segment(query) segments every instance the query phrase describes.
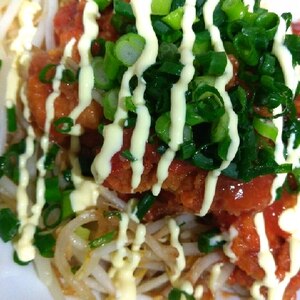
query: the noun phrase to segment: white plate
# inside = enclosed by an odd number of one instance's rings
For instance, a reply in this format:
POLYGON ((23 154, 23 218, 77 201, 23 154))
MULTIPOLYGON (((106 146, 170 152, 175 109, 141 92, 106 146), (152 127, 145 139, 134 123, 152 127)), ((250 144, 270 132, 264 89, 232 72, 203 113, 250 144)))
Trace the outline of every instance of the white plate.
MULTIPOLYGON (((32 265, 24 266, 19 266, 13 262, 12 257, 13 250, 10 244, 5 244, 0 239, 0 300, 53 300, 48 290, 38 278, 32 265)), ((297 0, 263 0, 262 5, 279 14, 283 12, 292 11, 294 20, 300 19, 300 6, 297 10, 296 5, 297 0)), ((247 0, 247 2, 251 2, 253 0, 247 0)), ((300 296, 296 298, 300 300, 300 296)))

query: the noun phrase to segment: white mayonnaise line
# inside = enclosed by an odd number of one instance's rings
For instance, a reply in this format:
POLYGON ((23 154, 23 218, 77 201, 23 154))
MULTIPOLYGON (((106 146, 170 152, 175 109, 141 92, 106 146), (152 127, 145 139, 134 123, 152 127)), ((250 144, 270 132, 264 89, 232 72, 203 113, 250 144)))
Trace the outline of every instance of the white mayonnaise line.
POLYGON ((14 57, 11 68, 8 75, 7 82, 8 87, 6 93, 6 104, 7 108, 10 108, 17 103, 16 102, 20 81, 20 77, 18 71, 19 65, 27 66, 30 56, 30 51, 32 47, 32 40, 37 30, 33 23, 34 17, 41 9, 40 5, 34 2, 27 1, 23 1, 21 5, 20 10, 18 16, 20 27, 18 34, 15 40, 11 43, 10 50, 14 52, 14 57))
MULTIPOLYGON (((28 216, 28 208, 29 202, 26 193, 26 188, 28 184, 24 168, 26 167, 26 161, 21 160, 20 170, 22 170, 22 173, 20 177, 24 176, 24 181, 21 178, 20 188, 20 194, 17 193, 17 202, 19 206, 18 214, 22 214, 23 219, 20 229, 21 237, 16 245, 16 249, 21 260, 27 261, 33 259, 35 254, 34 248, 32 245, 33 238, 35 231, 35 226, 37 226, 45 201, 45 185, 44 178, 46 174, 46 170, 44 166, 45 159, 49 146, 49 135, 51 122, 54 116, 54 101, 60 94, 60 88, 63 70, 65 69, 64 64, 68 56, 71 57, 73 47, 75 43, 75 39, 72 39, 65 47, 63 56, 60 64, 56 69, 55 76, 53 80, 52 87, 53 91, 46 100, 45 109, 46 107, 46 118, 44 128, 44 134, 41 140, 41 146, 43 154, 37 163, 37 167, 39 174, 37 181, 36 194, 36 203, 32 206, 31 211, 32 215, 28 216)), ((28 137, 32 136, 33 130, 30 125, 28 128, 28 137)), ((28 145, 31 156, 33 152, 33 146, 29 143, 28 145)), ((25 105, 24 115, 26 114, 29 121, 29 114, 27 111, 28 109, 25 105)), ((27 103, 26 96, 21 94, 23 103, 27 103)), ((33 140, 29 141, 33 144, 33 140)), ((25 153, 27 155, 27 149, 25 153)))
POLYGON ((226 256, 230 259, 230 262, 235 263, 238 259, 234 252, 233 252, 231 247, 232 247, 233 240, 238 236, 238 232, 236 228, 234 226, 230 226, 229 231, 222 234, 223 238, 226 242, 226 243, 223 247, 223 251, 226 256))
MULTIPOLYGON (((20 179, 16 194, 17 204, 17 210, 18 218, 20 221, 20 225, 19 232, 23 233, 22 232, 26 226, 28 226, 28 230, 32 230, 30 225, 28 223, 28 208, 30 204, 30 200, 27 193, 27 188, 29 184, 29 173, 27 169, 27 163, 30 157, 32 157, 34 150, 35 133, 31 125, 28 125, 27 132, 27 136, 25 142, 25 152, 19 156, 19 179, 20 179)), ((15 243, 15 248, 18 254, 18 257, 22 260, 30 260, 26 257, 31 257, 35 252, 34 248, 31 243, 29 245, 26 238, 21 235, 21 239, 15 243)), ((30 112, 28 106, 28 102, 25 91, 25 86, 22 86, 20 92, 20 97, 24 107, 23 113, 26 120, 29 124, 30 112)))
MULTIPOLYGON (((20 65, 27 66, 30 58, 30 51, 32 47, 31 42, 36 31, 36 28, 33 23, 34 17, 40 10, 40 5, 34 2, 22 1, 18 16, 20 25, 17 37, 11 44, 10 49, 14 54, 12 65, 7 78, 6 105, 9 108, 16 104, 17 97, 20 81, 18 69, 20 65)), ((17 188, 17 212, 20 218, 21 225, 19 230, 21 234, 21 238, 16 244, 16 250, 21 260, 27 261, 33 259, 35 250, 30 240, 28 242, 28 235, 33 235, 35 231, 35 226, 31 224, 31 220, 27 220, 27 209, 30 201, 26 191, 29 181, 29 174, 26 168, 27 161, 32 155, 34 151, 34 141, 35 135, 32 127, 30 125, 27 130, 26 147, 25 153, 21 155, 19 163, 20 173, 20 183, 17 188)), ((24 111, 24 115, 29 121, 30 114, 27 105, 27 101, 23 85, 20 90, 20 96, 25 108, 24 111)))
POLYGON ((119 226, 119 230, 117 242, 117 252, 112 255, 112 263, 113 267, 110 269, 109 274, 112 279, 117 290, 116 299, 122 300, 135 299, 137 294, 136 287, 136 283, 135 278, 133 274, 139 263, 141 258, 140 249, 145 240, 146 231, 146 227, 142 224, 137 225, 135 238, 132 245, 131 249, 125 246, 128 242, 127 231, 129 223, 129 217, 127 213, 122 213, 120 222, 119 226))
MULTIPOLYGON (((200 216, 204 216, 208 211, 212 203, 214 196, 219 175, 221 174, 221 171, 228 167, 230 163, 234 158, 238 149, 240 141, 238 133, 238 120, 237 116, 233 110, 231 101, 229 96, 225 89, 227 84, 231 79, 233 75, 233 68, 231 62, 227 57, 227 63, 225 71, 222 76, 216 78, 215 87, 219 92, 223 99, 226 112, 229 117, 228 133, 231 140, 231 143, 229 147, 226 160, 224 160, 219 168, 208 173, 206 180, 204 196, 202 207, 199 213, 200 216)), ((206 29, 210 32, 211 40, 215 51, 221 52, 225 51, 223 43, 221 38, 219 29, 213 24, 213 14, 215 9, 219 2, 219 0, 208 0, 205 4, 203 8, 203 12, 206 29)))
POLYGON ((60 89, 63 72, 65 70, 65 66, 66 60, 68 57, 72 57, 72 51, 76 41, 73 37, 67 44, 64 50, 64 53, 60 63, 57 67, 56 70, 52 85, 53 92, 50 94, 46 100, 46 118, 44 128, 44 132, 45 134, 43 138, 47 141, 49 142, 49 135, 52 119, 53 121, 54 115, 54 106, 55 100, 59 97, 61 93, 60 89))
POLYGON ((184 65, 179 80, 173 86, 171 90, 171 108, 170 112, 171 124, 169 133, 170 137, 169 147, 165 153, 162 156, 159 162, 157 170, 157 183, 153 186, 152 191, 154 195, 158 195, 161 189, 161 187, 168 175, 168 169, 174 158, 176 153, 183 142, 183 136, 186 113, 186 99, 185 94, 188 89, 188 85, 193 78, 195 71, 193 64, 194 58, 193 52, 192 52, 195 39, 195 34, 192 27, 196 17, 196 7, 195 9, 196 1, 194 0, 186 0, 184 7, 184 13, 181 25, 182 25, 183 37, 179 50, 181 55, 180 62, 184 65))
POLYGON ((151 0, 144 1, 132 0, 131 3, 133 9, 136 16, 136 25, 138 33, 145 39, 145 47, 139 59, 140 62, 136 71, 138 79, 138 85, 133 94, 133 101, 136 107, 137 119, 135 128, 134 128, 131 140, 130 151, 135 159, 135 161, 131 163, 132 171, 132 176, 131 187, 133 191, 139 186, 144 169, 143 162, 143 158, 145 151, 146 144, 148 139, 151 123, 151 117, 143 97, 146 87, 146 83, 142 77, 144 71, 149 67, 156 62, 156 58, 158 53, 158 40, 152 26, 151 19, 151 0), (143 10, 143 14, 138 13, 143 10))
MULTIPOLYGON (((296 70, 293 66, 293 62, 292 55, 284 44, 285 38, 286 28, 286 24, 283 18, 280 16, 280 22, 276 34, 275 34, 272 52, 277 58, 279 62, 283 72, 285 83, 292 91, 294 96, 297 86, 298 82, 296 70)), ((282 139, 283 125, 284 121, 282 116, 277 118, 273 119, 273 122, 276 127, 278 131, 275 143, 275 161, 279 164, 284 164, 286 161, 284 155, 284 145, 282 139)), ((276 192, 278 188, 282 186, 285 180, 287 175, 283 173, 284 174, 277 174, 273 182, 271 189, 272 203, 276 198, 276 192)), ((274 109, 274 115, 282 113, 282 105, 274 109)))
POLYGON ((173 273, 170 274, 170 279, 172 283, 179 279, 180 276, 186 265, 186 262, 184 253, 183 248, 179 241, 180 227, 179 227, 174 219, 170 219, 168 223, 168 225, 170 233, 170 241, 172 246, 178 251, 178 255, 176 258, 176 263, 174 267, 173 273))
POLYGON ((102 183, 108 177, 111 171, 111 160, 114 154, 118 152, 121 148, 123 143, 123 124, 128 115, 124 103, 125 97, 131 96, 129 82, 135 74, 138 78, 138 85, 133 94, 134 102, 138 104, 138 117, 137 124, 133 136, 134 142, 140 138, 138 147, 131 140, 131 149, 137 157, 137 164, 133 166, 133 173, 132 184, 134 188, 139 184, 141 173, 143 169, 142 162, 142 156, 144 153, 146 139, 148 138, 150 117, 144 105, 144 101, 143 97, 145 89, 145 84, 142 75, 146 68, 155 62, 157 51, 158 43, 150 21, 151 7, 151 0, 143 1, 143 2, 135 0, 130 2, 136 19, 136 24, 139 34, 143 35, 146 41, 145 49, 142 54, 133 66, 129 67, 123 76, 118 97, 118 106, 115 115, 114 122, 105 127, 103 132, 104 140, 100 153, 96 157, 92 165, 92 172, 97 183, 102 183), (144 128, 140 128, 142 124, 144 128), (146 119, 140 119, 144 117, 146 119))
MULTIPOLYGON (((262 281, 255 281, 250 291, 252 296, 256 299, 265 299, 263 295, 261 295, 260 290, 261 286, 265 286, 269 288, 275 288, 279 282, 276 275, 276 268, 277 268, 275 260, 271 252, 267 235, 265 229, 265 221, 264 216, 262 212, 255 214, 254 221, 257 233, 259 237, 260 245, 260 249, 258 255, 258 262, 260 266, 265 272, 265 276, 262 281)), ((271 300, 272 298, 268 298, 271 300)))
MULTIPOLYGON (((91 59, 90 49, 92 41, 97 38, 99 29, 97 19, 99 16, 98 7, 95 1, 91 0, 88 0, 85 6, 83 14, 83 21, 84 31, 78 43, 78 49, 80 56, 80 62, 79 64, 80 68, 78 90, 78 104, 70 114, 69 117, 76 120, 85 108, 89 106, 92 100, 92 90, 94 86, 94 76, 93 69, 90 63, 91 59)), ((76 124, 72 129, 69 134, 77 135, 81 135, 81 130, 80 125, 76 124)))

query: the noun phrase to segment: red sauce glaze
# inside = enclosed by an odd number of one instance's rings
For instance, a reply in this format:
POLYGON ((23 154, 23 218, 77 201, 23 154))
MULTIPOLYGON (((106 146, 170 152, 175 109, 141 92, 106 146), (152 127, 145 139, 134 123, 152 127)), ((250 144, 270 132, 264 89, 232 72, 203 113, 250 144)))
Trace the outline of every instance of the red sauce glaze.
POLYGON ((294 22, 291 24, 292 30, 293 33, 299 35, 300 35, 300 20, 296 22, 294 22))
MULTIPOLYGON (((215 212, 226 211, 232 215, 239 215, 243 212, 248 211, 256 211, 263 210, 268 204, 270 200, 270 189, 272 182, 273 176, 268 175, 255 178, 254 180, 244 183, 224 176, 220 176, 218 182, 213 204, 210 210, 215 212)), ((207 172, 200 169, 186 162, 175 159, 170 165, 168 177, 162 186, 163 190, 173 195, 173 201, 168 203, 169 207, 166 210, 174 211, 174 208, 179 207, 179 212, 183 206, 184 210, 198 213, 202 205, 207 172)), ((111 189, 116 190, 123 194, 131 194, 131 182, 132 172, 130 166, 130 162, 121 155, 122 151, 129 148, 132 130, 124 130, 123 146, 120 152, 114 155, 112 162, 112 172, 106 180, 104 184, 111 189)), ((145 170, 140 184, 135 191, 141 193, 150 190, 152 186, 156 183, 156 172, 157 166, 160 156, 156 150, 156 145, 152 144, 147 144, 144 159, 145 170)), ((154 210, 151 217, 156 218, 154 210)))

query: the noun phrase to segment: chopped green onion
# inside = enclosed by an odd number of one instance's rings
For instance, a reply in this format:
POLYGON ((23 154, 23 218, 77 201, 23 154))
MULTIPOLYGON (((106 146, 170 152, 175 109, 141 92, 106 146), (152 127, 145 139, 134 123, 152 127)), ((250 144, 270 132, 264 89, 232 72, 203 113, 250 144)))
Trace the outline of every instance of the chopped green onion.
POLYGON ((89 245, 91 249, 94 249, 102 246, 109 243, 114 239, 116 235, 116 231, 114 230, 113 230, 89 242, 89 245))
POLYGON ((138 202, 136 208, 135 213, 138 219, 141 221, 150 209, 154 203, 156 199, 156 197, 151 193, 146 193, 138 202))
POLYGON ((61 223, 62 219, 62 212, 61 205, 57 203, 55 203, 50 205, 44 209, 42 214, 43 220, 43 222, 46 228, 48 228, 52 229, 56 227, 61 223))
POLYGON ((114 116, 117 109, 118 103, 118 101, 119 89, 112 89, 105 93, 103 98, 102 100, 104 117, 109 120, 112 121, 114 120, 114 116))
POLYGON ((0 71, 2 67, 2 60, 0 58, 0 71))
POLYGON ((101 12, 107 8, 112 2, 112 0, 94 0, 94 1, 98 6, 100 12, 101 12))
POLYGON ((56 144, 52 144, 45 157, 44 166, 46 170, 52 170, 54 168, 54 164, 56 157, 57 154, 59 150, 59 146, 56 144))
POLYGON ((166 15, 170 12, 172 1, 173 0, 152 0, 151 7, 151 11, 153 15, 159 15, 161 16, 166 15))
POLYGON ((276 58, 272 55, 268 53, 267 53, 262 57, 261 57, 260 61, 259 70, 260 74, 267 75, 272 75, 275 73, 276 67, 276 58))
POLYGON ((97 89, 104 90, 108 90, 112 88, 113 84, 114 83, 110 80, 105 72, 104 67, 104 58, 100 57, 95 57, 92 62, 92 66, 94 74, 94 84, 97 89))
POLYGON ((129 97, 125 97, 125 106, 127 110, 128 111, 132 112, 136 112, 136 107, 134 103, 133 102, 133 97, 131 96, 127 96, 129 97))
POLYGON ((8 132, 15 132, 17 129, 16 107, 13 105, 12 107, 8 108, 7 109, 7 126, 8 132))
POLYGON ((207 170, 214 170, 216 167, 215 163, 213 159, 206 156, 200 151, 202 150, 198 150, 194 155, 192 158, 192 161, 194 165, 202 169, 207 170))
POLYGON ((47 84, 52 83, 53 80, 55 76, 55 70, 57 66, 56 64, 48 64, 40 71, 39 76, 40 83, 41 82, 47 84))
POLYGON ((163 23, 164 22, 172 28, 172 29, 177 30, 181 29, 181 24, 184 12, 184 11, 183 7, 178 7, 178 8, 171 12, 167 15, 162 18, 163 23))
POLYGON ((224 113, 220 118, 220 119, 214 122, 213 121, 211 132, 211 140, 213 143, 217 143, 221 141, 227 136, 228 132, 229 117, 227 113, 224 113))
POLYGON ((136 161, 136 159, 129 150, 125 150, 121 152, 121 155, 128 160, 132 162, 136 161))
POLYGON ((134 16, 133 11, 131 5, 123 0, 114 0, 113 3, 114 11, 116 15, 120 15, 126 17, 130 19, 134 19, 134 16))
POLYGON ((112 81, 116 79, 119 73, 120 65, 121 65, 120 62, 115 55, 115 45, 113 42, 109 41, 108 40, 105 44, 105 52, 103 69, 108 79, 112 81))
POLYGON ((120 220, 121 220, 121 215, 120 211, 114 210, 107 210, 103 211, 103 216, 106 218, 110 218, 108 219, 116 217, 117 218, 120 220))
POLYGON ((62 73, 62 77, 61 81, 64 83, 71 84, 77 81, 78 77, 77 79, 77 74, 75 74, 72 70, 68 69, 64 69, 62 73))
POLYGON ((219 231, 217 230, 219 229, 213 229, 201 234, 200 235, 198 239, 198 247, 199 251, 206 254, 211 252, 222 247, 223 246, 225 242, 221 236, 219 231))
POLYGON ((285 46, 288 48, 292 55, 293 59, 295 63, 300 64, 300 35, 286 35, 285 40, 285 46))
POLYGON ((67 191, 63 191, 62 198, 61 208, 62 210, 62 220, 68 219, 74 215, 74 212, 72 208, 71 202, 70 195, 72 191, 73 190, 65 190, 67 191))
POLYGON ((13 259, 15 263, 21 266, 25 266, 29 264, 31 261, 22 261, 20 260, 16 251, 14 251, 13 254, 13 259))
POLYGON ((5 242, 7 242, 13 239, 18 232, 18 230, 20 223, 16 216, 12 211, 12 210, 8 208, 4 208, 0 210, 0 235, 1 239, 5 242))
POLYGON ((155 126, 155 130, 157 134, 157 135, 161 140, 167 144, 168 144, 169 140, 169 129, 171 124, 170 113, 168 112, 163 114, 156 120, 155 126))
POLYGON ((180 76, 181 72, 183 68, 183 65, 181 63, 177 63, 173 62, 165 61, 161 66, 158 71, 162 72, 163 73, 169 74, 171 75, 180 76))
POLYGON ((172 288, 172 289, 168 295, 168 300, 183 300, 181 299, 190 300, 195 300, 194 296, 184 291, 177 288, 172 288))
POLYGON ((34 244, 37 248, 42 256, 48 258, 50 258, 54 256, 54 247, 56 242, 54 236, 50 233, 41 232, 38 228, 34 236, 34 244))
POLYGON ((256 49, 254 44, 249 37, 243 34, 244 33, 238 33, 234 39, 233 44, 238 55, 241 59, 245 61, 245 63, 251 66, 254 66, 258 64, 260 56, 256 49))
POLYGON ((61 117, 53 122, 53 124, 55 128, 56 131, 63 134, 68 133, 69 133, 74 125, 74 120, 69 117, 61 117))
POLYGON ((253 122, 253 126, 258 133, 264 137, 265 137, 272 140, 274 142, 276 141, 277 133, 278 135, 278 130, 274 123, 268 120, 263 119, 256 117, 254 117, 253 122))
POLYGON ((184 142, 180 147, 180 155, 181 159, 186 160, 190 158, 195 154, 196 150, 196 146, 194 142, 192 141, 187 141, 189 142, 184 142))
POLYGON ((204 54, 211 50, 212 46, 211 44, 211 40, 210 33, 207 31, 196 32, 196 36, 193 48, 193 54, 195 55, 199 55, 204 54))
POLYGON ((225 0, 222 4, 221 8, 226 14, 229 20, 229 21, 233 21, 238 20, 243 18, 247 12, 247 8, 243 2, 244 1, 238 0, 225 0))
POLYGON ((128 67, 133 65, 138 59, 142 53, 143 50, 145 46, 145 39, 141 36, 139 34, 133 33, 127 33, 119 38, 116 43, 115 48, 115 52, 116 56, 119 60, 123 64, 128 67))
POLYGON ((203 71, 204 75, 215 76, 220 76, 224 73, 227 63, 227 58, 225 52, 218 52, 210 51, 196 56, 196 62, 197 66, 203 68, 203 71))
POLYGON ((55 177, 46 178, 45 181, 45 199, 48 204, 51 204, 56 203, 61 201, 61 197, 62 195, 59 186, 59 179, 56 175, 55 177))

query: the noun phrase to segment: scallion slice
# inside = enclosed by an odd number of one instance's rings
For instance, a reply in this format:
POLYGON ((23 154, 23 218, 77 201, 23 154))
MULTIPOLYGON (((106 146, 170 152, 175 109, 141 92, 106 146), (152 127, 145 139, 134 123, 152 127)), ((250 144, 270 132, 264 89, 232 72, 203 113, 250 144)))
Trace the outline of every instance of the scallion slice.
POLYGON ((116 230, 113 230, 89 242, 89 245, 91 249, 94 249, 102 246, 111 242, 115 238, 116 234, 116 230))
POLYGON ((155 202, 156 198, 152 193, 146 193, 138 202, 136 208, 135 213, 138 219, 141 221, 155 202))
POLYGON ((194 296, 189 294, 186 292, 177 288, 172 288, 172 289, 168 295, 168 300, 183 300, 181 299, 190 300, 195 300, 194 296))
POLYGON ((75 74, 72 70, 68 69, 64 69, 62 73, 62 77, 61 81, 64 83, 71 84, 76 82, 78 78, 76 72, 75 74))
POLYGON ((53 177, 50 177, 45 179, 45 196, 46 202, 50 204, 57 203, 61 201, 61 192, 59 186, 59 180, 57 176, 53 177))
POLYGON ((112 88, 113 84, 113 83, 109 78, 105 71, 104 62, 104 58, 100 57, 95 57, 92 62, 92 66, 94 74, 94 84, 97 89, 104 90, 109 90, 112 88))
POLYGON ((11 106, 13 107, 7 108, 7 126, 8 132, 15 132, 17 129, 17 122, 16 113, 16 109, 15 105, 11 106))
POLYGON ((177 30, 181 29, 181 24, 184 12, 184 11, 183 7, 178 7, 178 8, 171 12, 167 15, 162 18, 163 23, 164 22, 172 28, 172 29, 177 30))
POLYGON ((54 256, 54 248, 56 241, 53 235, 50 233, 43 232, 38 228, 34 236, 34 244, 37 248, 42 256, 48 258, 50 258, 54 256))
POLYGON ((57 66, 56 64, 48 64, 40 71, 39 76, 39 80, 43 83, 47 84, 52 83, 53 80, 55 76, 55 70, 57 66))
POLYGON ((170 12, 172 1, 173 0, 152 0, 151 7, 151 11, 153 15, 162 15, 160 16, 166 15, 170 12))
POLYGON ((61 205, 57 203, 50 205, 44 209, 42 214, 43 220, 43 222, 46 228, 48 228, 52 229, 56 227, 61 223, 62 219, 62 212, 61 205))
POLYGON ((274 123, 269 120, 262 119, 257 117, 254 117, 253 122, 253 126, 256 131, 262 136, 271 140, 274 142, 276 141, 277 133, 278 135, 278 130, 274 123))
POLYGON ((115 52, 116 56, 119 60, 123 64, 128 67, 133 65, 141 55, 143 50, 145 46, 145 39, 141 36, 135 33, 129 33, 120 37, 117 41, 115 47, 115 52))
POLYGON ((55 128, 56 131, 63 134, 69 133, 74 125, 74 120, 69 117, 61 117, 53 122, 53 124, 55 128))
POLYGON ((129 150, 125 150, 121 152, 121 155, 128 160, 132 162, 136 161, 136 159, 133 155, 129 150))
POLYGON ((199 251, 206 254, 211 252, 222 247, 225 242, 220 235, 220 233, 217 229, 213 229, 211 230, 201 234, 200 235, 198 239, 198 247, 199 251))
POLYGON ((1 239, 5 242, 7 242, 13 239, 17 233, 20 223, 16 216, 12 211, 12 210, 8 208, 4 208, 0 210, 0 235, 1 239))

